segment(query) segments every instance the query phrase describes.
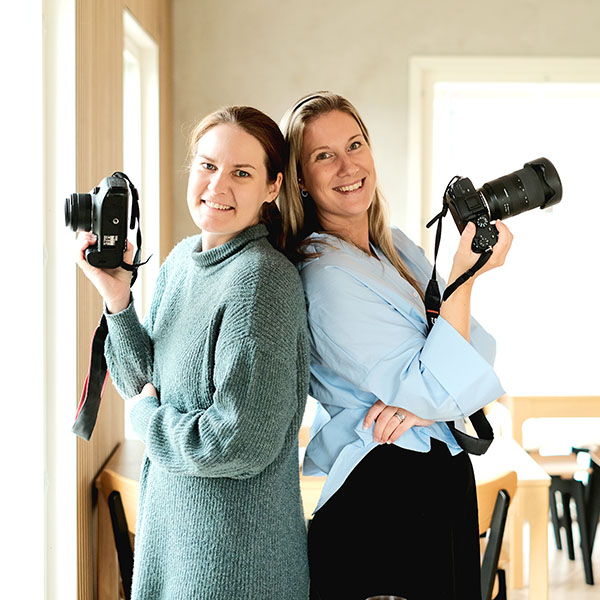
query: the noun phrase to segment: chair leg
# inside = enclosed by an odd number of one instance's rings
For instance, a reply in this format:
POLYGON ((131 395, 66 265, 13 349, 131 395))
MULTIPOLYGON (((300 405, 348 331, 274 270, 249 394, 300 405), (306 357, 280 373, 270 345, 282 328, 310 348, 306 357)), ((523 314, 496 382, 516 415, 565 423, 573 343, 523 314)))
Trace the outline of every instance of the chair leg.
POLYGON ((589 528, 588 532, 590 547, 590 553, 593 551, 594 543, 598 526, 598 522, 600 519, 600 465, 592 461, 592 472, 589 479, 588 486, 589 490, 588 497, 588 510, 589 528))
POLYGON ((562 542, 560 532, 560 521, 558 515, 557 505, 556 500, 556 489, 555 491, 551 485, 549 492, 549 503, 551 516, 551 520, 553 528, 556 545, 558 550, 562 550, 562 542))
POLYGON ((577 517, 580 534, 582 555, 583 555, 584 569, 586 583, 590 585, 594 584, 593 572, 592 568, 588 521, 585 500, 585 490, 583 484, 579 481, 573 481, 574 486, 573 497, 575 501, 577 512, 577 517))
POLYGON ((117 491, 112 491, 108 498, 108 503, 112 521, 113 531, 117 553, 123 588, 126 600, 130 600, 131 596, 131 591, 133 568, 133 553, 129 536, 129 532, 120 493, 117 491))
POLYGON ((575 556, 572 526, 571 510, 570 506, 571 494, 565 491, 561 491, 563 514, 562 518, 564 523, 568 554, 568 558, 571 560, 575 560, 575 556))

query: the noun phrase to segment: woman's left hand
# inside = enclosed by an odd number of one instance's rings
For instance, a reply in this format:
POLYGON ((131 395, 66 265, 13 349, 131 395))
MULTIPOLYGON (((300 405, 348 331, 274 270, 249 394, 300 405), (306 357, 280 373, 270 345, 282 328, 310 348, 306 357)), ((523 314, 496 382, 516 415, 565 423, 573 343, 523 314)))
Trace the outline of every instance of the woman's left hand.
POLYGON ((153 385, 152 383, 148 383, 146 384, 145 384, 141 392, 137 396, 138 400, 150 396, 158 398, 158 393, 156 389, 153 385))
POLYGON ((393 443, 398 440, 400 436, 413 426, 425 426, 432 425, 434 421, 421 418, 414 414, 402 408, 387 405, 379 399, 369 410, 365 418, 363 425, 364 429, 368 429, 375 421, 375 426, 373 432, 373 440, 377 443, 393 443))

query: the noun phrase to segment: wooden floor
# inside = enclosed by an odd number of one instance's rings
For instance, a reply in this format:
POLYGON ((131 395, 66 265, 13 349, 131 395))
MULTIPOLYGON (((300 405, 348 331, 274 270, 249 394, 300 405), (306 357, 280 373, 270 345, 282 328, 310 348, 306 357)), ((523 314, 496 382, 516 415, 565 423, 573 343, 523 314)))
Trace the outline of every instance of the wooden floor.
MULTIPOLYGON (((556 550, 553 531, 549 527, 549 600, 600 600, 600 536, 596 541, 593 554, 593 568, 595 585, 589 586, 585 582, 578 537, 575 541, 575 561, 569 561, 563 540, 563 551, 556 550)), ((510 600, 528 600, 528 591, 525 587, 523 590, 511 590, 510 600)), ((525 573, 526 581, 529 574, 525 573)), ((577 529, 575 522, 573 530, 577 529)))

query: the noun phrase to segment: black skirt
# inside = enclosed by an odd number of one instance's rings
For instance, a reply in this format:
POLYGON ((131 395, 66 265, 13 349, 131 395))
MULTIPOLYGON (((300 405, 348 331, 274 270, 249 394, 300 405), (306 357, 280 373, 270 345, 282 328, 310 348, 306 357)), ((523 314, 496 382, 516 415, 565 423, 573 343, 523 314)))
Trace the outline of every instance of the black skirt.
POLYGON ((432 440, 431 452, 423 453, 403 449, 393 445, 381 445, 373 449, 350 474, 342 486, 313 517, 308 534, 308 544, 311 581, 311 600, 360 600, 377 595, 396 595, 411 600, 480 600, 480 568, 476 490, 472 466, 468 455, 464 452, 452 457, 444 443, 432 440))

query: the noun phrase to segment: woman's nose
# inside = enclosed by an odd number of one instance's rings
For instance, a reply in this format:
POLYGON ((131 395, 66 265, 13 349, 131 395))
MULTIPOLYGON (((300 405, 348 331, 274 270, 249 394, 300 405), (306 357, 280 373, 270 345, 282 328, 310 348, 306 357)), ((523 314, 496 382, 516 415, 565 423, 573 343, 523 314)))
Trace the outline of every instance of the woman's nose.
POLYGON ((340 160, 339 167, 338 176, 350 176, 356 174, 358 171, 358 166, 347 156, 342 156, 340 160))
POLYGON ((227 187, 226 179, 224 175, 221 171, 217 171, 211 175, 208 185, 208 189, 212 192, 216 194, 221 194, 226 191, 227 187))

